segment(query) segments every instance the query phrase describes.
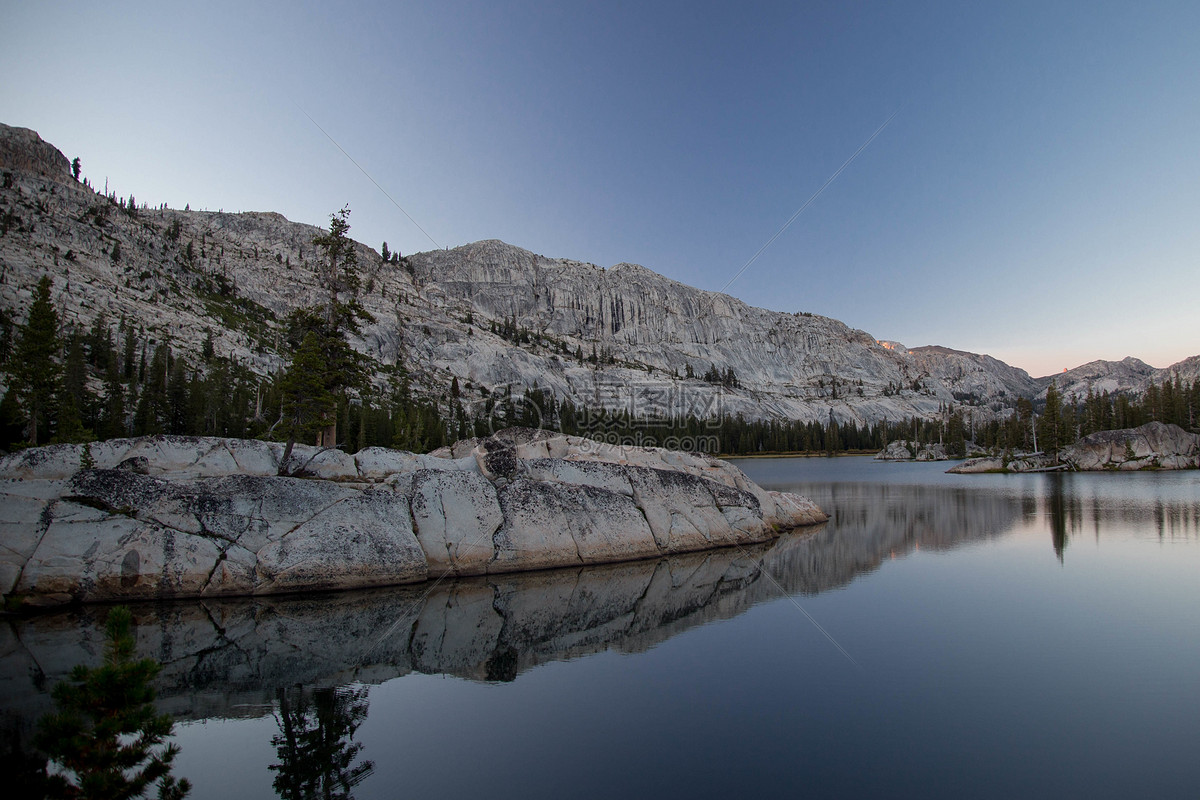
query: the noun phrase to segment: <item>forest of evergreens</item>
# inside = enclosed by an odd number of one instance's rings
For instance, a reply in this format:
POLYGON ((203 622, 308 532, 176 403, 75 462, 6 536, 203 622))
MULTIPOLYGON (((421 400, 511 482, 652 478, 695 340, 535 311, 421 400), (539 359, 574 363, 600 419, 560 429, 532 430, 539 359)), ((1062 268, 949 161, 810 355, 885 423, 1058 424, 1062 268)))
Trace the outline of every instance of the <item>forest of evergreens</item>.
MULTIPOLYGON (((511 425, 538 427, 617 442, 725 453, 874 451, 897 439, 945 443, 951 453, 964 456, 969 442, 980 448, 1033 449, 1035 415, 1038 448, 1049 452, 1093 431, 1134 427, 1154 419, 1194 430, 1200 406, 1200 382, 1172 381, 1151 385, 1142 397, 1103 394, 1064 398, 1052 384, 1044 404, 1021 399, 1009 419, 973 423, 971 406, 948 405, 938 419, 862 425, 737 418, 653 420, 627 412, 579 408, 540 390, 505 393, 467 404, 455 380, 440 397, 415 397, 403 368, 383 369, 384 383, 360 381, 330 394, 328 414, 337 420, 337 445, 350 452, 372 445, 426 452, 461 438, 484 435, 511 425)), ((36 443, 78 442, 163 433, 287 440, 282 420, 286 372, 267 379, 215 351, 209 338, 197 358, 177 353, 168 341, 152 344, 132 321, 98 317, 86 331, 62 325, 51 303, 47 279, 38 291, 28 320, 20 324, 0 318, 0 364, 11 388, 0 404, 0 447, 6 451, 36 443)))

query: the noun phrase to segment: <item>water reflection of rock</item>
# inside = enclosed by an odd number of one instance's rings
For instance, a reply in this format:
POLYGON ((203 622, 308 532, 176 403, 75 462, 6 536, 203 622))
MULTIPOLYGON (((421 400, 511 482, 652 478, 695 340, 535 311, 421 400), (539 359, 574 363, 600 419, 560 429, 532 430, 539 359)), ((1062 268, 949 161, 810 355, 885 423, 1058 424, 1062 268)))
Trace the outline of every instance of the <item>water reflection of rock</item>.
POLYGON ((788 591, 812 594, 846 585, 858 575, 875 570, 883 560, 919 549, 944 550, 974 541, 998 537, 1009 531, 1028 511, 1029 499, 1017 495, 947 487, 847 483, 806 486, 831 517, 827 527, 780 557, 779 578, 788 591))
MULTIPOLYGON (((840 586, 915 547, 942 548, 1004 533, 1023 513, 1019 497, 956 489, 842 484, 820 489, 834 518, 827 527, 743 549, 731 548, 647 561, 575 569, 500 575, 383 590, 134 606, 140 653, 161 660, 160 706, 183 717, 258 715, 272 707, 279 689, 300 684, 311 687, 380 682, 412 672, 453 675, 476 680, 509 680, 539 664, 607 650, 641 652, 694 626, 738 615, 758 603, 787 593, 813 593, 840 586)), ((85 607, 69 612, 9 621, 0 627, 0 697, 7 709, 32 717, 49 706, 46 690, 76 663, 96 661, 101 651, 103 607, 85 607)))
MULTIPOLYGON (((782 557, 812 534, 789 534, 772 543, 683 555, 657 561, 635 562, 578 569, 501 575, 374 591, 135 605, 139 654, 157 658, 164 666, 158 682, 161 707, 185 718, 260 715, 272 707, 279 689, 300 684, 311 687, 380 682, 412 672, 455 675, 477 680, 509 680, 537 664, 607 650, 640 651, 695 625, 735 615, 779 591, 761 577, 764 567, 775 573, 782 557)), ((101 651, 104 607, 86 606, 73 611, 10 621, 0 625, 0 696, 4 709, 31 720, 49 707, 48 689, 77 663, 95 663, 101 651)))

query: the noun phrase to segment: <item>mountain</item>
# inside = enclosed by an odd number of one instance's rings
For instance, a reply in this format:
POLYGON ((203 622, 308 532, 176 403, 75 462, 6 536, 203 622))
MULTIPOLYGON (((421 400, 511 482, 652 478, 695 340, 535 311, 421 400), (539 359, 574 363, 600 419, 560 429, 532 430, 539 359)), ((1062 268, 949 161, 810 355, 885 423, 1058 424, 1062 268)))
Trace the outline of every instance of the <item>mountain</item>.
POLYGON ((1039 383, 1023 370, 1006 364, 990 356, 971 353, 938 346, 925 346, 908 350, 923 372, 949 387, 957 400, 968 402, 985 402, 989 400, 1032 396, 1039 389, 1039 383))
MULTIPOLYGON (((479 411, 492 395, 536 387, 581 407, 626 409, 638 417, 742 415, 749 419, 862 422, 936 416, 946 403, 968 404, 980 418, 1006 413, 1018 397, 1044 391, 1045 383, 995 359, 940 347, 906 349, 821 315, 774 312, 749 306, 735 298, 686 286, 633 263, 605 268, 574 260, 549 258, 499 241, 491 240, 386 261, 367 245, 358 245, 363 305, 374 319, 351 344, 374 360, 375 380, 382 385, 402 364, 417 393, 446 399, 456 379, 468 411, 479 411)), ((134 199, 108 197, 75 180, 65 156, 31 130, 0 125, 0 308, 11 325, 24 319, 34 286, 44 273, 52 276, 54 303, 65 322, 86 330, 101 313, 113 329, 121 317, 137 325, 142 347, 169 342, 175 354, 195 359, 211 330, 213 348, 264 377, 278 372, 290 359, 281 321, 294 309, 320 302, 322 294, 309 264, 317 255, 311 240, 321 231, 270 212, 228 213, 145 207, 134 199)))
POLYGON ((1037 396, 1044 398, 1048 386, 1052 380, 1062 396, 1069 397, 1073 395, 1083 399, 1090 387, 1094 393, 1141 393, 1152 378, 1161 383, 1161 374, 1168 370, 1158 370, 1135 357, 1127 357, 1119 361, 1097 360, 1038 380, 1039 388, 1037 396))

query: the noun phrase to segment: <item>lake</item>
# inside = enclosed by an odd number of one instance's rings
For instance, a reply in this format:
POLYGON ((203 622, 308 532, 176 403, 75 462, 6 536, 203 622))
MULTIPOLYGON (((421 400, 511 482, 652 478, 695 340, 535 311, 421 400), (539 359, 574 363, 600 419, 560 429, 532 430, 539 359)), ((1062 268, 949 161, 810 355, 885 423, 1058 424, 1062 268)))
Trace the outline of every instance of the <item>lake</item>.
MULTIPOLYGON (((134 606, 140 651, 161 660, 160 705, 178 716, 176 773, 193 781, 193 798, 334 796, 539 798, 636 796, 747 797, 770 795, 972 797, 1196 797, 1200 781, 1200 472, 946 476, 944 464, 890 464, 865 458, 739 459, 737 464, 764 487, 806 493, 830 514, 829 524, 763 545, 628 564, 453 581, 369 592, 134 606)), ((49 707, 48 688, 78 661, 97 661, 103 609, 89 608, 0 624, 0 691, 6 740, 19 748, 36 716, 49 707)))

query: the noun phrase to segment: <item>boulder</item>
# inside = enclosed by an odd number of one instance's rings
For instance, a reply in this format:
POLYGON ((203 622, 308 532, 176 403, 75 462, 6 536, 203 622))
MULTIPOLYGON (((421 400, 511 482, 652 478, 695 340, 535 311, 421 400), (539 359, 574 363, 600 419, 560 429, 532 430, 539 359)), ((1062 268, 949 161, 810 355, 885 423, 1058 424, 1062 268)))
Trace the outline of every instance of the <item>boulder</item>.
POLYGON ((1200 435, 1189 433, 1178 426, 1159 422, 1151 422, 1134 429, 1097 432, 1084 437, 1063 451, 1060 459, 1080 471, 1096 470, 1186 469, 1200 467, 1200 435))
POLYGON ((503 522, 503 515, 494 486, 478 473, 459 470, 422 470, 414 475, 411 491, 411 512, 417 538, 427 560, 429 573, 434 576, 450 573, 463 575, 484 573, 493 557, 493 535, 503 522))
POLYGON ((285 472, 291 476, 332 481, 360 481, 359 471, 353 456, 337 449, 296 446, 289 457, 289 463, 285 465, 285 472))
POLYGON ((910 442, 906 440, 896 440, 891 442, 874 457, 878 460, 903 461, 931 461, 946 460, 950 458, 945 449, 944 445, 939 443, 928 443, 910 442))
POLYGON ((1000 472, 1004 471, 1006 467, 1004 460, 999 457, 986 456, 968 459, 947 470, 948 473, 965 474, 1000 472))
POLYGON ((354 455, 310 446, 295 446, 284 476, 278 475, 282 444, 217 438, 160 436, 30 449, 0 460, 0 590, 29 604, 224 595, 252 595, 420 582, 441 575, 477 575, 640 559, 723 546, 743 546, 772 538, 783 529, 825 521, 825 515, 804 497, 762 490, 733 465, 716 459, 653 448, 620 447, 531 429, 511 429, 425 456, 371 447, 354 455))

